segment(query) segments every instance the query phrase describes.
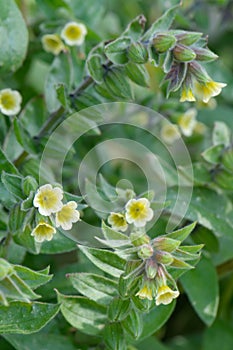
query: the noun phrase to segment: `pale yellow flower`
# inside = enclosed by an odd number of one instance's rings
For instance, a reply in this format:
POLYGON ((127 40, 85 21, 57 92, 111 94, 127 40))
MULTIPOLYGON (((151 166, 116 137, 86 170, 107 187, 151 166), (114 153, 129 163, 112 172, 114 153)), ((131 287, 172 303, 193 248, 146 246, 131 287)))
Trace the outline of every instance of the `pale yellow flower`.
POLYGON ((45 222, 40 222, 34 229, 31 234, 33 236, 34 236, 35 241, 40 243, 46 240, 49 241, 53 239, 53 235, 56 233, 56 229, 52 226, 45 222))
POLYGON ((156 304, 157 306, 161 304, 166 305, 172 302, 172 300, 178 297, 179 296, 179 292, 178 290, 174 291, 169 287, 167 285, 163 285, 158 288, 156 299, 156 304))
POLYGON ((112 227, 115 230, 125 232, 127 230, 128 226, 126 219, 124 215, 120 213, 117 213, 111 212, 108 218, 108 222, 112 227))
POLYGON ((77 203, 73 201, 71 201, 64 205, 63 205, 62 209, 56 213, 56 227, 62 226, 60 227, 65 230, 69 230, 72 228, 72 224, 77 222, 80 218, 80 214, 78 210, 76 210, 77 206, 77 203))
POLYGON ((212 81, 208 81, 201 83, 200 83, 196 81, 194 85, 194 89, 195 93, 199 99, 206 103, 208 103, 211 98, 220 94, 222 90, 227 84, 223 83, 215 82, 211 80, 212 81))
POLYGON ((194 130, 196 123, 197 123, 196 118, 197 113, 196 109, 192 108, 188 110, 185 113, 180 116, 177 122, 181 130, 182 134, 188 137, 191 136, 194 130))
POLYGON ((151 288, 146 284, 137 292, 136 297, 137 295, 140 299, 144 299, 153 300, 153 292, 152 288, 151 288))
POLYGON ((168 144, 172 144, 175 141, 180 138, 179 128, 176 126, 178 125, 170 124, 167 123, 163 125, 160 132, 160 135, 163 140, 164 141, 168 144))
POLYGON ((70 22, 66 24, 61 33, 61 36, 67 45, 74 46, 78 46, 82 45, 85 39, 86 33, 87 35, 87 30, 85 25, 81 23, 74 22, 70 22))
POLYGON ((196 101, 194 94, 193 96, 193 92, 191 88, 192 87, 189 87, 183 86, 181 92, 180 102, 186 102, 184 101, 192 102, 196 101))
POLYGON ((22 97, 18 91, 8 88, 0 91, 0 112, 8 116, 12 116, 18 114, 21 108, 22 97))
POLYGON ((42 186, 38 189, 33 201, 33 205, 38 208, 38 210, 41 215, 48 216, 52 214, 57 212, 62 209, 63 203, 62 204, 63 193, 62 189, 58 187, 53 188, 50 184, 47 184, 42 186))
POLYGON ((57 55, 62 51, 63 51, 65 47, 59 35, 55 34, 47 34, 42 37, 42 43, 44 50, 51 53, 55 55, 57 55))
POLYGON ((153 211, 150 207, 150 202, 145 198, 142 198, 138 199, 130 199, 126 205, 126 218, 127 222, 131 224, 132 223, 137 227, 141 227, 145 226, 147 222, 151 220, 153 216, 153 211))

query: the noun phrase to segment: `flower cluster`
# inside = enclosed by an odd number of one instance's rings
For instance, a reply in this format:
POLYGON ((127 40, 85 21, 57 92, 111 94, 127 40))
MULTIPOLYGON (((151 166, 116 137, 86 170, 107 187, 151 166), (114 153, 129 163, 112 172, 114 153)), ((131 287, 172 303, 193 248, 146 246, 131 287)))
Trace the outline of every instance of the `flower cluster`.
MULTIPOLYGON (((154 300, 156 305, 162 304, 166 305, 179 296, 179 292, 176 281, 172 275, 175 269, 188 269, 193 268, 193 264, 198 261, 202 245, 194 246, 181 246, 182 241, 190 234, 194 226, 186 227, 177 231, 151 239, 146 232, 146 225, 153 217, 154 213, 151 207, 150 201, 146 198, 133 198, 128 201, 121 213, 111 213, 108 218, 108 222, 111 226, 113 231, 114 251, 120 256, 127 258, 129 264, 132 259, 132 263, 138 262, 136 267, 122 278, 126 280, 130 280, 129 276, 138 281, 136 290, 133 284, 133 294, 142 299, 154 300), (116 244, 116 240, 119 233, 119 245, 116 244), (128 231, 128 235, 119 232, 124 232, 128 231), (185 262, 189 260, 190 263, 185 262)), ((107 241, 102 240, 100 241, 111 248, 111 240, 108 233, 107 241)))
POLYGON ((87 29, 85 25, 81 23, 73 22, 68 22, 63 28, 60 35, 56 34, 57 33, 51 34, 47 34, 42 37, 42 44, 45 51, 52 53, 55 55, 59 55, 60 53, 66 49, 65 44, 69 46, 80 46, 84 43, 85 37, 87 33, 87 29))
POLYGON ((37 191, 34 197, 33 204, 38 210, 40 216, 39 222, 30 235, 34 236, 37 242, 43 242, 44 240, 51 241, 56 231, 55 227, 51 224, 55 219, 55 226, 60 227, 64 230, 69 230, 72 228, 72 224, 77 222, 80 218, 80 214, 77 208, 77 203, 73 201, 70 201, 64 204, 62 201, 63 197, 63 190, 59 187, 52 187, 51 184, 47 184, 40 187, 37 191))
POLYGON ((112 227, 114 229, 123 232, 127 230, 128 226, 128 224, 132 224, 136 227, 144 227, 148 221, 150 221, 153 217, 153 211, 150 207, 150 202, 145 198, 134 199, 134 198, 129 200, 126 204, 125 208, 125 212, 121 213, 118 213, 112 212, 108 218, 108 222, 112 227))
POLYGON ((22 98, 20 94, 17 90, 13 90, 9 88, 8 88, 0 91, 0 112, 5 115, 9 116, 13 116, 19 113, 21 106, 22 98))

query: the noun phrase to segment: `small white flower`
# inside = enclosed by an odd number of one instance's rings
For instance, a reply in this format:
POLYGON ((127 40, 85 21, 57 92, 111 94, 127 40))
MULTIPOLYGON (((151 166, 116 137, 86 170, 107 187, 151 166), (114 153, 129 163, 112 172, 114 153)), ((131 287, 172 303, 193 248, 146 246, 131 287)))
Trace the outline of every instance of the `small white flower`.
POLYGON ((42 186, 38 189, 33 201, 33 205, 38 208, 38 210, 41 215, 48 216, 61 210, 63 203, 62 204, 63 193, 62 189, 58 187, 53 188, 50 184, 47 184, 42 186))
POLYGON ((65 49, 64 45, 60 37, 56 34, 47 34, 42 37, 42 44, 45 51, 52 53, 55 55, 57 55, 62 51, 65 49))
POLYGON ((53 239, 53 235, 56 233, 56 229, 52 226, 45 222, 40 222, 34 229, 31 234, 33 236, 34 236, 35 241, 40 243, 46 240, 49 241, 50 241, 53 239))
POLYGON ((167 285, 163 285, 158 288, 156 299, 156 304, 157 306, 161 304, 166 305, 167 305, 172 302, 172 300, 178 297, 179 296, 179 292, 178 290, 174 291, 169 287, 167 285))
POLYGON ((177 125, 173 124, 172 124, 167 123, 162 126, 160 134, 162 139, 168 144, 172 144, 175 141, 180 138, 180 136, 179 129, 177 125))
POLYGON ((120 213, 117 213, 111 212, 108 218, 108 222, 112 227, 115 230, 125 232, 127 230, 128 226, 126 219, 124 215, 120 213))
POLYGON ((8 116, 12 116, 18 114, 21 108, 22 97, 18 91, 8 88, 0 91, 0 111, 4 114, 8 116))
POLYGON ((189 108, 185 113, 180 116, 177 123, 179 126, 181 130, 182 134, 188 137, 192 135, 197 122, 196 119, 197 112, 195 108, 189 108))
POLYGON ((73 201, 71 201, 64 205, 63 205, 62 209, 56 213, 56 227, 62 226, 60 227, 65 230, 69 230, 72 228, 72 224, 76 222, 80 219, 80 214, 78 210, 76 210, 77 206, 77 203, 73 201))
POLYGON ((150 207, 150 202, 145 198, 142 198, 138 199, 130 199, 126 205, 126 218, 127 222, 131 224, 132 223, 137 227, 141 227, 145 226, 147 222, 151 220, 153 216, 153 211, 150 207))
POLYGON ((85 39, 86 33, 87 35, 87 30, 85 25, 81 23, 74 22, 70 22, 66 24, 61 33, 61 36, 67 45, 74 46, 78 46, 82 45, 85 39))

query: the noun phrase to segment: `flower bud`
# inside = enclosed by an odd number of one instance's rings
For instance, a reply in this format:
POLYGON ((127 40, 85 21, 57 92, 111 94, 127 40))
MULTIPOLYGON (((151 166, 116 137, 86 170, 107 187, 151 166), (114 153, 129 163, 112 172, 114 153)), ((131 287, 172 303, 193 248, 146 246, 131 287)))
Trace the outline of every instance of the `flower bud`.
POLYGON ((36 191, 37 187, 38 189, 38 184, 36 180, 31 176, 27 176, 27 177, 23 179, 22 183, 22 187, 23 191, 26 196, 30 196, 29 195, 31 191, 36 191))
POLYGON ((143 233, 139 231, 135 232, 132 232, 130 235, 130 239, 133 245, 136 246, 140 246, 144 244, 148 244, 150 241, 150 240, 149 236, 144 233, 143 233))
POLYGON ((230 148, 227 148, 224 152, 222 156, 222 164, 229 170, 233 172, 233 149, 232 147, 228 147, 230 148))
POLYGON ((189 46, 191 45, 201 38, 202 34, 203 33, 197 32, 185 32, 176 35, 177 41, 181 44, 189 46))
POLYGON ((151 257, 153 255, 154 251, 151 245, 150 244, 146 244, 142 246, 141 246, 138 252, 138 256, 142 259, 147 259, 151 257))
POLYGON ((153 40, 153 45, 157 52, 159 53, 163 53, 172 48, 176 43, 176 39, 174 35, 168 34, 158 34, 153 40))
POLYGON ((196 55, 196 60, 201 61, 212 61, 217 59, 218 57, 218 56, 208 49, 202 48, 194 48, 194 51, 196 55))
POLYGON ((194 62, 190 62, 188 68, 189 73, 190 73, 200 82, 205 82, 210 81, 210 78, 205 69, 200 64, 195 61, 194 62))
POLYGON ((146 265, 145 269, 147 277, 147 278, 152 279, 154 279, 157 274, 158 268, 158 266, 155 260, 152 258, 153 259, 149 259, 146 261, 146 265))
POLYGON ((162 250, 168 252, 172 252, 177 248, 178 248, 181 242, 177 240, 172 239, 168 237, 163 237, 162 236, 155 238, 153 241, 153 247, 157 248, 158 250, 162 250))
POLYGON ((196 55, 194 51, 190 48, 184 45, 180 44, 179 44, 177 45, 176 45, 173 51, 173 54, 175 58, 179 61, 184 62, 188 62, 194 60, 196 57, 196 55))
POLYGON ((156 259, 158 263, 160 263, 165 265, 169 265, 173 262, 173 258, 171 254, 167 252, 163 251, 156 251, 155 256, 156 259))
POLYGON ((144 45, 142 43, 138 42, 131 44, 128 50, 128 56, 130 60, 134 62, 139 64, 146 63, 148 60, 148 52, 144 45))

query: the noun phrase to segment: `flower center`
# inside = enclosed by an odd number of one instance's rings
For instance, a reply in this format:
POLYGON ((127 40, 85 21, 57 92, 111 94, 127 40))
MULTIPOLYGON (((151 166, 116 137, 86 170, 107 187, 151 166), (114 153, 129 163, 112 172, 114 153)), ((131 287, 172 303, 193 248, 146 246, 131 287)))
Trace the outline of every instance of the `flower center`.
POLYGON ((15 106, 15 101, 14 97, 10 94, 9 93, 5 93, 5 94, 1 96, 1 101, 0 101, 2 105, 5 109, 9 109, 9 110, 14 108, 15 106))

